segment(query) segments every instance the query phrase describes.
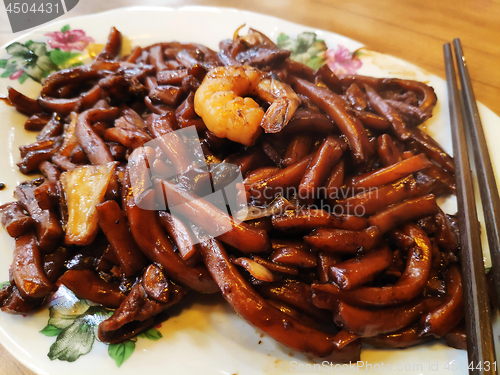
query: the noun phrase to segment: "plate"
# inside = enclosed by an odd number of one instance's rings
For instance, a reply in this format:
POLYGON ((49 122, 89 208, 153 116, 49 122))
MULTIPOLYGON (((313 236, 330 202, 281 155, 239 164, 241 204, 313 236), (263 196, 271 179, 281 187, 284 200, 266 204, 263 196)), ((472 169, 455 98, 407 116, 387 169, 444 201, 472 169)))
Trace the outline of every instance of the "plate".
MULTIPOLYGON (((118 367, 108 352, 117 350, 112 357, 124 359, 131 347, 112 348, 95 340, 91 352, 82 356, 72 363, 59 360, 50 360, 47 354, 56 338, 39 333, 47 324, 50 312, 46 309, 30 316, 16 316, 0 313, 0 342, 22 363, 38 374, 135 374, 139 372, 178 374, 284 374, 304 371, 341 372, 363 372, 421 374, 444 373, 467 374, 466 352, 449 348, 439 341, 402 350, 382 350, 363 347, 360 362, 341 366, 307 358, 277 343, 242 320, 220 296, 206 296, 186 301, 182 308, 171 309, 171 317, 156 329, 164 337, 139 338, 133 345, 135 349, 132 355, 118 367)), ((220 40, 230 38, 238 27, 244 24, 261 31, 275 41, 282 32, 293 40, 304 32, 315 32, 318 39, 326 42, 328 61, 337 69, 368 75, 407 78, 426 82, 434 88, 439 99, 431 118, 425 125, 425 129, 451 154, 451 142, 445 81, 399 59, 365 49, 361 43, 327 31, 313 29, 268 16, 228 8, 196 7, 168 8, 134 7, 119 9, 99 14, 74 18, 48 24, 16 40, 21 44, 29 47, 33 41, 46 43, 45 53, 58 68, 72 65, 87 57, 96 44, 105 44, 110 27, 114 26, 126 36, 132 45, 148 45, 156 42, 173 40, 202 43, 216 50, 220 40)), ((0 104, 2 136, 0 140, 0 178, 8 187, 0 192, 0 203, 11 201, 13 189, 27 178, 18 171, 16 164, 19 160, 18 146, 34 142, 35 134, 26 132, 23 128, 25 117, 9 107, 0 104)), ((23 74, 22 65, 16 65, 16 71, 0 69, 0 94, 5 94, 8 84, 33 98, 38 94, 41 85, 23 74)), ((500 137, 500 118, 484 106, 479 106, 496 173, 500 177, 500 149, 491 143, 500 137)), ((2 228, 0 232, 0 282, 8 280, 8 266, 12 261, 14 242, 2 228)), ((457 207, 453 199, 441 202, 446 212, 455 212, 457 207)), ((5 45, 0 51, 0 60, 9 57, 5 45)))

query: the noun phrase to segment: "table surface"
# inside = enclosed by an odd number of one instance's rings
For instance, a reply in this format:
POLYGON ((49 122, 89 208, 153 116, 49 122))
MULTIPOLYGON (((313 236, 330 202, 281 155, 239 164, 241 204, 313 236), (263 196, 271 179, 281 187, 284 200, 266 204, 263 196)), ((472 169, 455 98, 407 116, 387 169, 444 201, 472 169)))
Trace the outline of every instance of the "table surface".
MULTIPOLYGON (((497 23, 500 19, 500 0, 408 0, 404 1, 398 0, 275 0, 271 1, 255 0, 172 0, 168 1, 152 0, 82 0, 73 10, 63 17, 70 17, 99 12, 120 7, 139 5, 168 6, 173 7, 187 5, 208 5, 233 7, 268 14, 298 23, 335 32, 359 41, 365 44, 367 48, 396 56, 415 64, 439 76, 444 78, 444 68, 442 50, 443 43, 450 42, 457 36, 461 39, 468 63, 477 99, 500 116, 500 28, 497 23)), ((4 348, 0 346, 0 375, 34 374, 10 355, 4 348)), ((22 33, 13 34, 9 25, 5 8, 0 7, 0 45, 4 45, 22 33)))

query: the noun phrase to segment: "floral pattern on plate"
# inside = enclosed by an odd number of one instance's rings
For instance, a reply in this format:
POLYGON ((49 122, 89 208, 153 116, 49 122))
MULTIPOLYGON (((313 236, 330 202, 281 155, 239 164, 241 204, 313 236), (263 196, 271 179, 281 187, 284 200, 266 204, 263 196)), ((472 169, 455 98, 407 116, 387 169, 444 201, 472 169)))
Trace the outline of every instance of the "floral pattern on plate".
POLYGON ((63 51, 68 52, 74 50, 83 51, 89 44, 94 42, 93 38, 87 36, 83 30, 71 30, 68 24, 61 29, 62 30, 44 34, 49 37, 48 42, 51 48, 57 49, 58 48, 63 51))
POLYGON ((316 70, 326 63, 335 74, 355 74, 361 68, 362 63, 356 51, 351 52, 344 46, 340 45, 330 48, 328 48, 324 41, 317 38, 316 32, 303 32, 294 39, 283 33, 279 34, 277 41, 277 47, 291 51, 291 59, 303 63, 316 70))
MULTIPOLYGON (((105 308, 86 300, 79 299, 68 289, 64 286, 60 286, 58 290, 52 297, 48 305, 50 316, 48 323, 40 332, 49 337, 56 337, 56 341, 51 345, 48 356, 51 360, 57 359, 63 361, 74 362, 81 356, 90 352, 94 343, 98 338, 97 332, 99 324, 113 315, 113 310, 105 308)), ((136 338, 117 344, 108 345, 108 353, 119 368, 131 355, 135 349, 136 338)), ((157 341, 163 336, 155 327, 138 335, 139 337, 157 341)))
POLYGON ((82 65, 82 56, 81 52, 71 52, 74 51, 83 51, 94 39, 87 36, 83 30, 71 30, 70 25, 66 25, 59 31, 51 32, 44 35, 48 37, 47 42, 41 41, 34 41, 30 40, 23 44, 15 41, 5 48, 10 56, 0 60, 0 66, 4 71, 0 74, 0 78, 8 78, 12 80, 17 80, 21 85, 30 77, 35 81, 40 82, 53 71, 55 71, 80 65, 82 65), (52 50, 47 49, 47 43, 52 50))
POLYGON ((362 67, 362 62, 359 57, 359 53, 355 51, 351 53, 347 48, 339 44, 336 48, 331 48, 326 51, 326 61, 330 69, 336 74, 355 74, 362 67))
MULTIPOLYGON (((94 39, 86 35, 85 31, 77 29, 71 30, 70 25, 66 25, 59 31, 49 32, 44 35, 48 37, 47 42, 35 42, 31 40, 23 44, 15 42, 5 48, 10 57, 0 60, 0 68, 4 69, 0 78, 8 78, 12 80, 18 80, 20 84, 24 83, 28 77, 40 82, 53 71, 69 68, 83 64, 81 52, 71 52, 75 51, 82 51, 86 48, 94 45, 94 39), (47 43, 52 49, 48 51, 47 43)), ((335 74, 354 74, 363 65, 356 51, 351 52, 345 47, 341 45, 329 49, 323 40, 317 38, 316 32, 303 32, 294 39, 283 33, 279 34, 277 41, 277 47, 291 51, 291 58, 296 61, 301 62, 316 70, 326 63, 335 74)))

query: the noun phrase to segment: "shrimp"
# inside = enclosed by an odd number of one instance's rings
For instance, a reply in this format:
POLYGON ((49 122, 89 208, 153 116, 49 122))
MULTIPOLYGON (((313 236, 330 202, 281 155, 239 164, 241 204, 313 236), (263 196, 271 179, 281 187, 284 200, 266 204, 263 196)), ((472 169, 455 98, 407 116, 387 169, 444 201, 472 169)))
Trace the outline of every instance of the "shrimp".
POLYGON ((290 120, 301 102, 290 86, 274 78, 268 78, 264 72, 249 66, 226 66, 215 68, 209 72, 196 92, 194 100, 195 111, 203 120, 210 131, 220 138, 227 138, 233 141, 241 143, 247 146, 252 146, 260 135, 263 128, 266 133, 275 133, 280 131, 290 120), (255 95, 271 104, 266 113, 251 97, 242 97, 246 95, 255 95))

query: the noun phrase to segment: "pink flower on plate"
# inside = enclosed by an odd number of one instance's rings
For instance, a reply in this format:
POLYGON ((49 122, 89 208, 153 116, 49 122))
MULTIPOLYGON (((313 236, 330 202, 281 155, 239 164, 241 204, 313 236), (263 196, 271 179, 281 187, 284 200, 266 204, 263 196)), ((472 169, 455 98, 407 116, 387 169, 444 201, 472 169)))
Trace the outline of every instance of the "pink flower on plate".
POLYGON ((11 80, 15 80, 22 76, 23 72, 24 74, 24 69, 23 71, 22 69, 14 73, 9 77, 11 80))
POLYGON ((89 43, 94 42, 93 38, 87 36, 83 30, 68 30, 64 32, 57 31, 45 34, 46 36, 51 37, 47 40, 52 49, 59 48, 62 50, 67 52, 72 50, 76 50, 83 51, 87 47, 89 43))
POLYGON ((331 70, 336 74, 355 74, 362 65, 362 61, 353 56, 345 46, 338 45, 336 49, 331 48, 327 50, 326 55, 327 63, 331 70))

